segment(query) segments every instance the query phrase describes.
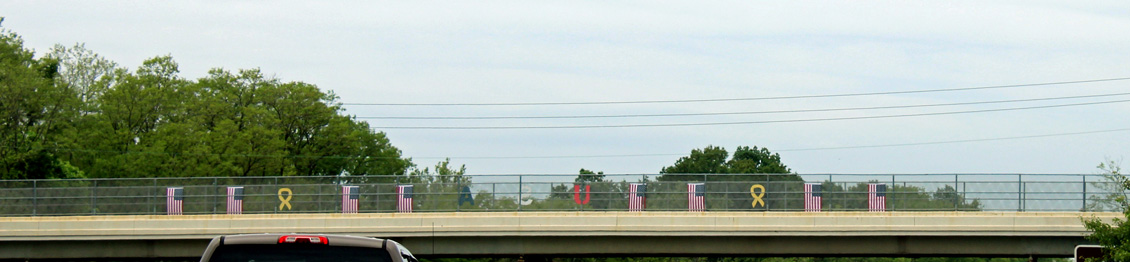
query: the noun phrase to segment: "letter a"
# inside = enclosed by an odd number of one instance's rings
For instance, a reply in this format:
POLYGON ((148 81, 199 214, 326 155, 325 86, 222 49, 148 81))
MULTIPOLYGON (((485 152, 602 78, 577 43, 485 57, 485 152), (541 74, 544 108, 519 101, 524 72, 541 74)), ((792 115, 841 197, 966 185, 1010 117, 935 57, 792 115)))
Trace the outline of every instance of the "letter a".
POLYGON ((473 207, 474 204, 475 206, 473 197, 470 189, 469 186, 464 186, 461 191, 462 191, 460 195, 458 200, 459 204, 459 206, 462 206, 465 202, 469 202, 473 207))

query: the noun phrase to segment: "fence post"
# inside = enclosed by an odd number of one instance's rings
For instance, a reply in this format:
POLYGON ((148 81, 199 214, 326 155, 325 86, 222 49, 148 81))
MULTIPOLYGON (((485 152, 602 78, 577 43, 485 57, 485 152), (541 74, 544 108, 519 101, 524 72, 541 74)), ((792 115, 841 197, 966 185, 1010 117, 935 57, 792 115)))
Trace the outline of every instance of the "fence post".
POLYGON ((895 211, 895 206, 896 208, 895 201, 892 201, 898 199, 897 196, 893 190, 896 182, 896 175, 891 174, 891 182, 890 186, 887 191, 887 201, 891 203, 890 208, 891 211, 895 211))
POLYGON ((33 199, 32 197, 33 203, 33 216, 37 216, 38 201, 37 186, 37 180, 33 180, 33 199))
MULTIPOLYGON (((389 193, 390 194, 397 194, 392 196, 394 197, 389 201, 392 201, 392 208, 389 212, 399 212, 400 204, 400 195, 396 193, 389 193)), ((392 180, 392 190, 393 192, 397 192, 398 189, 399 191, 400 181, 400 176, 398 176, 392 180)), ((417 192, 413 192, 411 193, 415 193, 417 192)), ((415 198, 417 197, 413 197, 411 198, 415 198)), ((411 200, 414 201, 416 200, 411 200)))
POLYGON ((522 210, 522 194, 523 176, 519 175, 518 191, 517 206, 517 210, 520 211, 522 210))
POLYGON ((1024 211, 1023 202, 1023 189, 1024 191, 1023 183, 1022 174, 1018 174, 1018 211, 1024 211))
POLYGON ((97 214, 96 197, 97 184, 98 180, 93 180, 93 185, 91 188, 90 194, 91 198, 91 212, 92 216, 97 214))
MULTIPOLYGON (((218 209, 219 201, 218 199, 220 194, 220 187, 218 187, 218 178, 213 178, 213 184, 214 191, 212 195, 212 199, 213 207, 212 214, 216 214, 218 209)), ((226 190, 224 190, 224 194, 226 195, 226 190)))
POLYGON ((151 196, 151 214, 157 214, 157 206, 159 202, 158 201, 157 195, 158 190, 157 183, 157 179, 155 178, 150 178, 152 182, 152 190, 150 190, 151 196))
MULTIPOLYGON (((770 175, 766 175, 765 189, 763 189, 763 193, 769 189, 770 187, 771 189, 770 180, 770 175)), ((767 212, 771 210, 771 209, 769 205, 770 201, 765 201, 764 204, 765 204, 765 208, 767 212)))
MULTIPOLYGON (((279 186, 278 180, 278 176, 274 177, 274 185, 276 189, 277 191, 279 186)), ((272 208, 276 214, 281 210, 281 205, 280 208, 272 208)), ((291 192, 291 196, 292 195, 295 193, 291 192)))
MULTIPOLYGON (((822 187, 821 191, 824 196, 824 199, 829 199, 828 203, 831 205, 832 201, 830 201, 835 199, 831 197, 835 195, 836 194, 832 194, 826 190, 829 188, 824 188, 822 187)), ((833 178, 832 174, 829 174, 829 177, 827 183, 831 185, 834 185, 833 178)), ((829 212, 830 211, 834 209, 829 208, 829 212)))
POLYGON ((954 182, 954 211, 959 211, 959 207, 958 180, 958 176, 960 175, 955 174, 954 177, 955 177, 954 182))
POLYGON ((1083 181, 1082 188, 1082 194, 1083 192, 1082 199, 1082 206, 1080 210, 1082 212, 1088 211, 1087 210, 1087 193, 1086 188, 1087 190, 1087 184, 1086 179, 1087 175, 1083 175, 1082 178, 1082 183, 1083 181))

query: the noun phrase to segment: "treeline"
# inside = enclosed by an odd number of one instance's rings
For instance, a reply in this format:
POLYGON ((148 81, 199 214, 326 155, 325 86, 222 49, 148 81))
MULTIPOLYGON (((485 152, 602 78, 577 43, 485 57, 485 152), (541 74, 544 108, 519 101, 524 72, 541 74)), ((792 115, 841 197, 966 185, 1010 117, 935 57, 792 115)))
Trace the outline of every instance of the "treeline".
MULTIPOLYGON (((390 143, 385 134, 371 129, 368 124, 345 114, 336 96, 309 83, 280 81, 255 69, 233 71, 214 69, 198 79, 181 78, 178 65, 170 56, 153 57, 131 71, 79 45, 68 47, 56 45, 38 59, 17 34, 4 30, 0 37, 0 179, 179 177, 216 177, 386 175, 379 181, 368 179, 340 180, 358 182, 388 182, 388 175, 403 176, 395 181, 420 185, 419 192, 440 193, 432 197, 452 198, 451 205, 435 209, 464 209, 455 204, 462 186, 470 183, 472 178, 463 176, 467 168, 450 166, 450 161, 442 161, 433 168, 413 169, 415 165, 390 143)), ((764 210, 800 210, 803 179, 782 162, 781 157, 765 148, 740 146, 731 154, 721 147, 707 146, 677 160, 673 165, 661 168, 658 176, 637 181, 612 181, 601 173, 582 169, 572 185, 560 184, 551 187, 549 196, 538 199, 474 192, 478 201, 471 209, 505 209, 528 205, 549 209, 582 209, 611 210, 624 209, 628 182, 650 182, 648 192, 685 192, 685 182, 707 182, 708 210, 746 210, 753 199, 748 183, 765 185, 764 210), (591 203, 578 205, 572 198, 575 184, 587 184, 592 192, 591 203)), ((951 187, 929 192, 920 187, 891 185, 892 200, 889 205, 896 210, 980 209, 978 201, 968 202, 951 187)), ((839 210, 864 209, 866 184, 824 183, 826 207, 839 210)), ((651 208, 677 209, 686 204, 685 195, 673 194, 650 194, 651 208)))
MULTIPOLYGON (((686 210, 686 182, 706 182, 706 209, 711 210, 759 210, 794 211, 803 210, 803 183, 821 183, 823 190, 823 206, 825 210, 852 211, 867 210, 868 183, 834 183, 830 181, 805 181, 782 162, 780 155, 765 148, 740 146, 731 154, 723 147, 708 146, 701 149, 695 149, 669 166, 663 167, 656 178, 645 177, 636 181, 617 181, 608 178, 601 172, 581 169, 573 184, 559 184, 552 187, 550 197, 544 201, 554 209, 625 210, 629 182, 647 182, 648 210, 686 210), (579 185, 587 185, 591 190, 590 203, 583 205, 573 204, 575 189, 579 185), (764 186, 763 194, 756 198, 750 187, 755 184, 764 186), (758 205, 753 204, 758 197, 765 203, 758 205)), ((946 185, 931 191, 921 186, 892 184, 887 187, 887 210, 916 211, 959 210, 964 211, 981 210, 982 204, 979 200, 967 198, 953 187, 946 185)))
POLYGON ((159 56, 146 60, 136 70, 125 69, 78 44, 69 48, 57 44, 43 57, 36 58, 18 35, 6 30, 0 33, 0 173, 0 179, 140 177, 368 175, 404 175, 413 164, 380 132, 375 132, 366 123, 344 114, 337 96, 308 83, 283 81, 265 76, 257 69, 231 71, 213 68, 206 76, 194 80, 180 77, 178 65, 171 56, 159 56))

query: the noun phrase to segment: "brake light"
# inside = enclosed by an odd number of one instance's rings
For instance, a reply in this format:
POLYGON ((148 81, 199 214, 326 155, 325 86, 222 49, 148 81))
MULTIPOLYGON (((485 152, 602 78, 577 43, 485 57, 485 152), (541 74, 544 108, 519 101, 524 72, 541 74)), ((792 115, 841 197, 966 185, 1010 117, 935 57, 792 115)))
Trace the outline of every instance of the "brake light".
POLYGON ((313 244, 319 244, 328 245, 328 239, 323 236, 314 236, 292 235, 286 235, 280 237, 278 241, 279 244, 290 243, 313 244))

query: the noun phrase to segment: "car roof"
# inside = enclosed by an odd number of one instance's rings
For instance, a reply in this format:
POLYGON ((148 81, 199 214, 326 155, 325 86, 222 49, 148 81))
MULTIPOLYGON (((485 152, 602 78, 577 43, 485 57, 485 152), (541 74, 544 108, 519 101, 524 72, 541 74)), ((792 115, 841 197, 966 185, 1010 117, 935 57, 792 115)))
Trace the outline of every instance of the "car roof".
POLYGON ((314 236, 325 237, 329 246, 349 246, 379 248, 385 248, 386 239, 342 235, 320 234, 311 234, 289 233, 285 234, 279 233, 268 233, 266 234, 253 234, 233 235, 223 236, 220 245, 266 244, 277 244, 280 238, 286 236, 314 236))

